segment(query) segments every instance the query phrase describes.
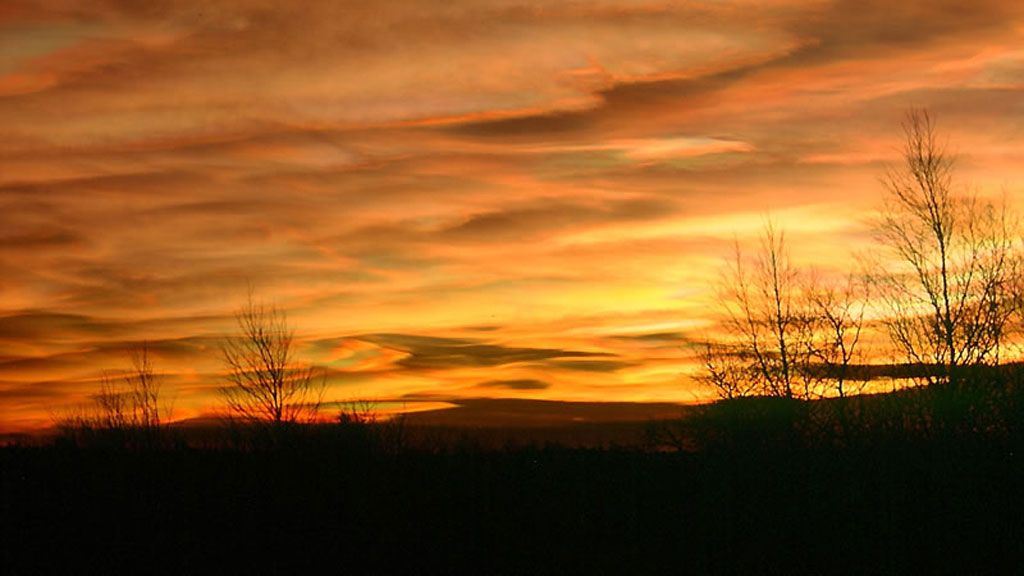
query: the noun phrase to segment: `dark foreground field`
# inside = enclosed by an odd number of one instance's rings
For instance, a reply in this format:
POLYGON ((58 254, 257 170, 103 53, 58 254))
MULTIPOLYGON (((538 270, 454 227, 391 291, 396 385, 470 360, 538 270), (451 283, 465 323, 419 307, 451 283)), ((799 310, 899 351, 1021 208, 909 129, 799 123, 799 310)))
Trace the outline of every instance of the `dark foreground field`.
POLYGON ((77 573, 182 573, 517 574, 759 573, 960 574, 1019 570, 1024 545, 1024 464, 1012 441, 930 440, 853 448, 727 447, 693 453, 670 453, 628 449, 550 448, 410 450, 399 453, 355 449, 323 441, 265 450, 175 448, 145 449, 83 448, 65 444, 43 447, 8 447, 0 450, 3 525, 2 561, 4 574, 77 573))

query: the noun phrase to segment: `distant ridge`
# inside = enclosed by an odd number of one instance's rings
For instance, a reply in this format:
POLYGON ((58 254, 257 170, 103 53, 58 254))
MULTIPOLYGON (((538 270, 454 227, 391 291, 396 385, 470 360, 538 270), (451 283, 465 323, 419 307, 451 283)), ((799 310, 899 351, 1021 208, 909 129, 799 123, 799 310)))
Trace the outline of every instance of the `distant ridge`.
POLYGON ((410 424, 462 427, 546 427, 590 423, 620 423, 679 418, 686 409, 686 405, 666 402, 655 403, 639 402, 579 402, 544 400, 516 399, 473 398, 447 400, 456 407, 412 413, 405 416, 410 424))

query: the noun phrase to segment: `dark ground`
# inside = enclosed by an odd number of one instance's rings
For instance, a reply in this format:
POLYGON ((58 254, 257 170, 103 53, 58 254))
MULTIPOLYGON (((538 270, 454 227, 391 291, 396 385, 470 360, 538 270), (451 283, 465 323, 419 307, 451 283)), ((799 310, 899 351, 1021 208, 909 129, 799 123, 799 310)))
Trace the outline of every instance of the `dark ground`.
POLYGON ((393 453, 323 440, 264 450, 174 448, 144 449, 83 448, 65 443, 44 447, 0 448, 0 488, 3 524, 2 562, 4 574, 77 573, 212 573, 497 574, 792 573, 923 574, 1013 573, 1024 557, 1024 464, 1012 441, 932 440, 851 448, 726 447, 693 453, 669 453, 630 449, 542 448, 482 449, 464 446, 393 453))

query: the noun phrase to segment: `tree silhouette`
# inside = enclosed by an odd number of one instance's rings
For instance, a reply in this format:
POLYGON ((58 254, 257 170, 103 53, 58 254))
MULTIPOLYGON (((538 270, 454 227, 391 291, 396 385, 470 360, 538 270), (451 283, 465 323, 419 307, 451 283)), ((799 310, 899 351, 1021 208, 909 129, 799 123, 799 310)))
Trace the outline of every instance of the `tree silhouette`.
POLYGON ((727 333, 727 343, 707 343, 703 356, 703 362, 706 369, 705 381, 714 387, 722 398, 727 398, 752 394, 790 398, 809 395, 812 374, 806 370, 813 349, 810 317, 806 299, 802 298, 800 272, 792 265, 782 232, 769 222, 765 225, 759 251, 753 259, 745 258, 737 242, 734 259, 722 280, 718 294, 719 304, 725 313, 723 327, 727 333))
POLYGON ((925 110, 910 110, 904 122, 903 164, 889 169, 882 181, 888 195, 878 226, 878 237, 884 252, 872 280, 885 310, 884 324, 898 353, 909 363, 936 368, 922 377, 929 384, 955 384, 967 367, 998 363, 1018 307, 1021 278, 1017 228, 1004 203, 993 203, 974 194, 953 194, 954 160, 939 139, 933 117, 925 110))
POLYGON ((863 384, 863 380, 855 378, 853 371, 854 361, 862 356, 861 336, 864 328, 869 294, 867 282, 851 272, 841 284, 812 279, 805 292, 810 304, 810 319, 814 336, 811 359, 819 364, 819 373, 825 381, 831 382, 837 395, 844 399, 850 391, 850 384, 856 382, 863 384))
POLYGON ((254 303, 251 294, 247 303, 235 315, 240 334, 226 339, 221 348, 222 357, 227 369, 228 386, 222 389, 231 412, 249 421, 279 424, 315 419, 318 413, 325 385, 323 378, 316 378, 314 368, 297 364, 294 357, 294 336, 288 324, 286 314, 274 306, 254 303))
POLYGON ((154 371, 150 360, 148 344, 144 343, 131 351, 131 369, 121 379, 109 374, 104 374, 101 380, 100 389, 95 398, 98 410, 99 425, 106 428, 125 428, 158 429, 161 424, 161 407, 160 402, 161 380, 154 371))
POLYGON ((745 257, 737 243, 734 257, 721 282, 716 298, 725 318, 722 324, 726 336, 720 341, 705 343, 699 355, 704 369, 702 379, 720 398, 727 399, 753 395, 805 399, 833 394, 843 397, 847 394, 854 361, 860 355, 860 339, 864 324, 866 295, 864 283, 851 273, 842 284, 811 275, 792 264, 783 233, 770 222, 765 225, 758 251, 753 258, 745 257))

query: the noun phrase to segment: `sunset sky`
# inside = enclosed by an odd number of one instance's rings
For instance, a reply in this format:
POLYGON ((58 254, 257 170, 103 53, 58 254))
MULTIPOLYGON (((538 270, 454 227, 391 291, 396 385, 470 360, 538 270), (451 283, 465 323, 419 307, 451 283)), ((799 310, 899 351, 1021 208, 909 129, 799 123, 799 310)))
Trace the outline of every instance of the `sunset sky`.
POLYGON ((49 427, 55 414, 90 398, 103 371, 128 367, 127 349, 146 339, 178 419, 216 411, 223 379, 217 347, 251 286, 257 297, 285 309, 300 341, 299 355, 333 374, 327 400, 500 397, 559 400, 692 402, 708 395, 692 382, 688 345, 712 329, 711 287, 734 240, 751 242, 768 214, 786 230, 796 259, 827 272, 848 268, 851 255, 870 247, 869 221, 883 194, 877 179, 898 156, 900 118, 910 106, 930 108, 958 157, 960 187, 1024 198, 1024 4, 1016 0, 807 1, 777 0, 530 2, 509 0, 392 2, 228 0, 5 0, 0 12, 0 431, 49 427))

